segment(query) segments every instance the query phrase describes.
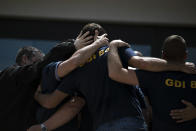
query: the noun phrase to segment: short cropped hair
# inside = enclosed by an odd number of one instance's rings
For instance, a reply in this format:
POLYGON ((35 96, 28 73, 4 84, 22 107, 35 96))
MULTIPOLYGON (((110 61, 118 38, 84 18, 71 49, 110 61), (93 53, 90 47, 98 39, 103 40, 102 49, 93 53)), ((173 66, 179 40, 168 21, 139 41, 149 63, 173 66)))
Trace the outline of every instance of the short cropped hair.
POLYGON ((96 23, 91 23, 87 24, 83 27, 81 31, 82 31, 82 34, 86 33, 88 30, 90 32, 88 36, 94 36, 95 35, 95 31, 96 29, 99 33, 99 35, 104 35, 102 34, 106 33, 103 27, 100 25, 96 23))
POLYGON ((186 47, 187 48, 186 42, 183 38, 183 37, 176 35, 172 35, 168 37, 167 37, 164 42, 163 45, 162 50, 165 58, 169 60, 183 60, 185 55, 186 55, 186 49, 187 51, 186 47))
POLYGON ((26 57, 30 60, 32 60, 32 58, 38 55, 43 56, 44 54, 38 49, 34 47, 30 46, 25 46, 21 48, 20 48, 17 53, 16 58, 16 64, 21 65, 22 61, 22 57, 23 55, 28 56, 26 57))

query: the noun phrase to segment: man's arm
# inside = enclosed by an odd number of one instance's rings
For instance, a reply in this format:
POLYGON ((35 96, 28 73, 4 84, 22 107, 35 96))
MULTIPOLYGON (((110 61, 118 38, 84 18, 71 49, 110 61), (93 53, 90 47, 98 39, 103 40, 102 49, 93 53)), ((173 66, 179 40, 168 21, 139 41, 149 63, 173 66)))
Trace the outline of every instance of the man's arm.
POLYGON ((187 101, 183 100, 182 99, 182 103, 186 105, 186 108, 182 109, 177 109, 171 110, 170 115, 172 118, 172 119, 176 120, 177 123, 180 123, 188 121, 195 119, 196 119, 196 107, 191 103, 187 101))
MULTIPOLYGON (((74 53, 72 57, 67 60, 66 60, 58 65, 56 73, 57 73, 57 77, 59 77, 61 78, 68 74, 68 73, 72 71, 76 68, 81 64, 85 62, 98 48, 108 43, 108 38, 106 38, 106 34, 103 35, 99 37, 101 38, 98 39, 94 42, 92 44, 80 49, 76 52, 74 53)), ((58 90, 55 90, 53 93, 49 94, 41 94, 38 88, 38 90, 35 94, 35 98, 43 107, 50 108, 56 107, 64 98, 68 96, 69 95, 58 90)), ((90 38, 92 38, 92 37, 82 38, 89 33, 86 33, 80 37, 82 39, 80 40, 87 39, 83 41, 81 41, 82 43, 85 41, 89 41, 90 38)), ((97 37, 96 34, 95 36, 97 37)))
POLYGON ((59 103, 63 101, 63 99, 64 99, 69 96, 69 95, 58 90, 56 90, 50 94, 42 94, 41 92, 41 88, 40 85, 37 89, 37 91, 35 93, 34 98, 39 104, 48 109, 53 108, 55 108, 59 103))
MULTIPOLYGON (((129 69, 123 68, 120 58, 118 53, 117 48, 122 46, 126 46, 128 45, 124 42, 120 40, 115 40, 110 43, 110 51, 108 55, 108 63, 109 77, 114 80, 131 85, 139 85, 139 83, 135 72, 133 69, 129 69)), ((182 71, 188 73, 195 73, 196 71, 194 65, 195 64, 190 63, 179 65, 175 63, 170 63, 165 60, 157 58, 148 57, 130 56, 129 57, 128 64, 134 66, 134 67, 150 71, 171 71, 169 70, 178 71, 182 71)), ((129 50, 133 52, 131 49, 129 50)))
MULTIPOLYGON (((133 68, 129 68, 129 69, 124 68, 122 64, 118 53, 118 49, 116 48, 123 46, 128 46, 125 42, 119 41, 114 41, 110 43, 110 50, 108 56, 108 64, 109 76, 110 78, 119 82, 125 83, 131 85, 139 85, 139 83, 135 72, 133 68)), ((142 109, 142 112, 145 120, 148 126, 149 131, 151 131, 152 110, 150 105, 145 96, 145 102, 146 100, 147 107, 146 109, 142 109)), ((132 57, 134 57, 133 55, 132 57)))
POLYGON ((133 67, 149 71, 157 72, 164 71, 181 71, 187 73, 195 74, 196 72, 195 65, 192 63, 186 62, 185 64, 181 64, 172 62, 169 62, 163 59, 158 58, 148 57, 133 56, 128 62, 130 66, 134 66, 133 67))
MULTIPOLYGON (((60 106, 60 109, 47 120, 43 123, 47 128, 48 130, 49 131, 53 130, 67 123, 71 120, 78 114, 85 104, 85 100, 83 98, 79 97, 74 97, 69 101, 64 104, 61 108, 60 106)), ((34 125, 29 128, 28 131, 41 131, 41 125, 37 124, 39 125, 34 125)))
POLYGON ((108 42, 108 37, 107 39, 106 34, 103 35, 98 38, 100 39, 98 39, 90 45, 87 46, 82 48, 75 52, 71 58, 63 62, 58 66, 57 73, 60 78, 63 77, 76 68, 82 64, 84 64, 91 55, 93 55, 93 52, 94 54, 96 50, 102 46, 107 44, 108 42))
MULTIPOLYGON (((94 42, 90 39, 94 36, 85 37, 90 33, 89 31, 87 32, 82 35, 81 34, 81 33, 78 35, 75 41, 73 40, 68 40, 64 42, 61 42, 61 43, 54 46, 49 52, 49 53, 45 54, 47 55, 45 56, 43 61, 39 62, 36 64, 38 72, 41 73, 42 69, 47 65, 52 62, 57 61, 61 61, 67 59, 71 57, 75 51, 91 43, 92 42, 94 42)), ((40 76, 42 75, 37 75, 40 76)))
POLYGON ((138 85, 138 83, 139 83, 135 73, 134 70, 130 69, 123 68, 123 66, 120 59, 118 52, 118 47, 124 46, 128 46, 128 44, 120 40, 115 40, 110 43, 110 48, 109 46, 110 50, 108 56, 108 67, 109 77, 114 80, 119 82, 124 83, 131 85, 138 85))

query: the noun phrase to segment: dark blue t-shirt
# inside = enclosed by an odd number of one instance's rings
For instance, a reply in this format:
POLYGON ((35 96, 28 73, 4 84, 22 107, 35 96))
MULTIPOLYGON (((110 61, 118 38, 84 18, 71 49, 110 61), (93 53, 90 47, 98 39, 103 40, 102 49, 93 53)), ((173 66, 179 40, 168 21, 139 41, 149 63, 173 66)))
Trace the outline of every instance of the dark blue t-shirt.
POLYGON ((173 120, 169 114, 172 109, 180 109, 185 107, 185 105, 180 101, 183 99, 187 101, 189 101, 195 105, 196 105, 196 75, 184 74, 186 73, 178 72, 151 72, 139 70, 135 70, 139 81, 140 86, 142 89, 145 95, 148 96, 152 105, 153 115, 153 130, 156 131, 175 131, 173 130, 180 131, 196 131, 196 120, 194 120, 178 124, 173 120))
MULTIPOLYGON (((63 92, 68 93, 75 91, 80 92, 84 97, 88 106, 89 110, 92 115, 93 121, 93 126, 95 130, 99 125, 107 122, 125 117, 140 117, 142 120, 143 118, 141 115, 141 109, 139 105, 136 97, 129 85, 122 84, 114 81, 110 79, 108 75, 107 60, 107 56, 109 49, 108 47, 102 47, 89 59, 86 65, 81 67, 74 71, 70 74, 65 77, 57 89, 63 92)), ((129 48, 120 48, 119 52, 124 65, 127 65, 128 60, 130 59, 129 48)))
MULTIPOLYGON (((43 94, 48 93, 52 93, 57 87, 61 81, 57 74, 57 69, 58 65, 62 62, 53 62, 44 67, 44 68, 42 72, 42 92, 43 94)), ((62 100, 64 101, 55 108, 53 109, 47 109, 43 107, 40 106, 37 111, 37 117, 36 117, 38 122, 40 123, 44 122, 58 110, 60 106, 61 106, 69 100, 69 98, 68 98, 64 100, 62 100)), ((56 129, 55 131, 63 131, 67 130, 72 131, 78 131, 78 124, 76 116, 75 118, 68 123, 56 129)))

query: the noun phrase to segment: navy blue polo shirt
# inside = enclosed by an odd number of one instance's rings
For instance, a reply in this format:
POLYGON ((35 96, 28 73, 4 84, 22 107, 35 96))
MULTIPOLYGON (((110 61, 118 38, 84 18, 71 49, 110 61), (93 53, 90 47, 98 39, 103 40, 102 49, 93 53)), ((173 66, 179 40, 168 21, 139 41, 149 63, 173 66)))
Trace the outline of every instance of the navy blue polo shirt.
MULTIPOLYGON (((93 126, 95 130, 99 125, 115 120, 125 117, 139 117, 143 119, 140 106, 136 97, 129 85, 124 84, 116 82, 110 79, 108 75, 107 60, 107 56, 109 49, 107 46, 101 48, 93 55, 89 59, 85 66, 77 69, 65 77, 60 84, 57 89, 65 93, 69 93, 74 91, 78 91, 83 95, 85 99, 91 115, 93 119, 93 126)), ((119 53, 124 65, 126 66, 128 61, 131 57, 129 48, 120 48, 119 53)))
POLYGON ((172 109, 180 109, 185 107, 185 105, 180 101, 183 99, 189 101, 195 105, 196 105, 196 75, 187 74, 180 72, 151 72, 139 70, 135 70, 139 81, 140 86, 142 89, 145 95, 148 96, 152 105, 153 115, 153 130, 156 131, 174 131, 172 130, 181 131, 195 131, 196 129, 196 120, 194 120, 178 124, 173 120, 169 114, 172 109))
MULTIPOLYGON (((57 87, 61 81, 57 74, 57 69, 58 65, 62 62, 53 62, 44 67, 42 74, 42 92, 43 94, 48 93, 52 93, 57 87)), ((64 101, 55 108, 53 109, 47 109, 43 107, 40 106, 37 111, 37 117, 36 117, 38 122, 40 123, 44 122, 58 110, 60 106, 61 106, 69 100, 71 98, 66 98, 68 99, 62 100, 64 101)), ((73 120, 66 124, 56 129, 55 131, 62 131, 66 130, 73 131, 78 131, 78 125, 76 116, 73 120)))

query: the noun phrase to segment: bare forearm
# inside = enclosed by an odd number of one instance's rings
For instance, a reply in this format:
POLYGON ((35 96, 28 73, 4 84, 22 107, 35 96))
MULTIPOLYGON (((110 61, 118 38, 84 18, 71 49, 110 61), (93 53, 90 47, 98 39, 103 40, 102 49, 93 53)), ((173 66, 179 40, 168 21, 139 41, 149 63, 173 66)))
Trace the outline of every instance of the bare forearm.
POLYGON ((79 113, 83 106, 84 106, 85 102, 82 98, 76 97, 75 96, 74 100, 75 101, 71 100, 66 103, 52 116, 46 121, 45 120, 44 124, 48 129, 49 130, 53 130, 67 123, 71 120, 79 113))
POLYGON ((134 70, 128 69, 123 67, 123 66, 120 59, 117 48, 120 47, 125 46, 129 47, 128 43, 126 43, 120 40, 115 40, 110 43, 110 50, 108 56, 108 67, 109 77, 114 80, 122 83, 133 85, 138 85, 138 81, 135 73, 134 70))
POLYGON ((184 65, 182 63, 181 65, 174 63, 172 63, 162 59, 150 57, 143 57, 135 56, 133 57, 132 57, 130 62, 129 63, 133 66, 140 69, 151 71, 157 72, 160 71, 181 71, 181 70, 184 65))
POLYGON ((108 56, 108 66, 109 76, 114 79, 118 79, 115 77, 119 77, 118 76, 117 74, 119 74, 121 69, 122 68, 123 68, 120 58, 117 51, 117 48, 113 46, 110 46, 110 50, 108 56))
POLYGON ((69 95, 60 91, 56 90, 52 93, 50 94, 43 94, 39 92, 36 92, 35 96, 34 97, 37 102, 42 106, 49 109, 51 108, 55 108, 63 99, 69 96, 69 95))
POLYGON ((46 108, 51 108, 51 107, 47 105, 50 105, 51 98, 50 100, 51 96, 51 94, 45 94, 37 93, 35 96, 35 100, 42 106, 46 108))
POLYGON ((59 77, 63 77, 76 68, 81 65, 85 63, 93 54, 97 49, 104 45, 108 43, 108 39, 107 39, 105 34, 101 36, 99 40, 98 38, 96 41, 89 45, 80 49, 72 55, 73 56, 69 59, 60 64, 58 68, 58 75, 59 77))
POLYGON ((94 43, 83 48, 77 51, 77 52, 72 56, 76 58, 76 66, 78 66, 85 63, 96 51, 99 47, 100 48, 101 45, 96 43, 95 41, 94 43))

